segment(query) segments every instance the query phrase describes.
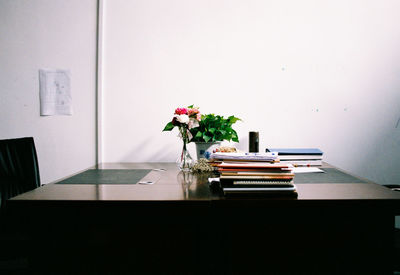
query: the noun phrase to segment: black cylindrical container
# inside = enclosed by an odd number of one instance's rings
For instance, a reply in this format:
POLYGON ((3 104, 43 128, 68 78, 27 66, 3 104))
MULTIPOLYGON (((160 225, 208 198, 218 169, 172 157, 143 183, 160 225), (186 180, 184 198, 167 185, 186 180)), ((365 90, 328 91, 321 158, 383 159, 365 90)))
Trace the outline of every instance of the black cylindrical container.
POLYGON ((259 132, 249 132, 249 152, 259 152, 259 132))

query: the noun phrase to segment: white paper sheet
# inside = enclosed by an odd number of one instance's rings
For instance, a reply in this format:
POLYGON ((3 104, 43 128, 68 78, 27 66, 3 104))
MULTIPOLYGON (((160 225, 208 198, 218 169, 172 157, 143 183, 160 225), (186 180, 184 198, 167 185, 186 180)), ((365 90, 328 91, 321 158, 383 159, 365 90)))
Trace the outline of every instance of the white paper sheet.
POLYGON ((70 74, 69 70, 47 69, 40 69, 39 72, 40 96, 40 112, 41 116, 60 115, 72 115, 72 100, 70 86, 70 74))
POLYGON ((324 171, 316 167, 294 167, 292 171, 296 174, 297 173, 324 173, 324 171))

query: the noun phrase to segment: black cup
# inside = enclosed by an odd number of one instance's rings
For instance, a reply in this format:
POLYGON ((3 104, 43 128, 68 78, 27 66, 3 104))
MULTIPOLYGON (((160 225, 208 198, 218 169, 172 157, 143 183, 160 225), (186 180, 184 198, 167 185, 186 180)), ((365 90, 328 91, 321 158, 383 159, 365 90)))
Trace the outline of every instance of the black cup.
POLYGON ((259 132, 249 132, 249 152, 254 152, 258 153, 259 151, 259 132))

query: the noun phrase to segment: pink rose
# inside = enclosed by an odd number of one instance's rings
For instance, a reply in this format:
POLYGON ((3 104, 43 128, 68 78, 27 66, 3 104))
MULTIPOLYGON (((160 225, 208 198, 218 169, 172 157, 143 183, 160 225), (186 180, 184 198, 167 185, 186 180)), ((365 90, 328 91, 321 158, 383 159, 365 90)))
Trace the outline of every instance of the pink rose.
POLYGON ((175 110, 175 114, 179 115, 183 115, 188 113, 187 109, 185 108, 178 108, 175 110))
POLYGON ((199 112, 196 116, 196 119, 199 121, 201 121, 201 115, 199 112))
POLYGON ((189 109, 188 110, 188 115, 191 116, 199 113, 199 110, 196 108, 191 108, 189 109))

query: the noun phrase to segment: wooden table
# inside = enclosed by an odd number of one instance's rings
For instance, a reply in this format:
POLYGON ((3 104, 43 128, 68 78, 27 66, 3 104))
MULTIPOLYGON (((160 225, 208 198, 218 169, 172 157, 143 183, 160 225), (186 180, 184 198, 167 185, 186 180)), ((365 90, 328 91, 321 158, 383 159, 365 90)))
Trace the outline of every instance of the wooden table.
MULTIPOLYGON (((216 191, 210 190, 207 180, 209 175, 188 175, 179 172, 173 163, 119 163, 98 165, 97 169, 165 169, 165 171, 153 170, 144 179, 154 181, 154 185, 128 184, 49 184, 13 198, 9 202, 10 213, 21 218, 19 228, 25 228, 33 242, 32 250, 40 248, 40 253, 32 258, 33 268, 41 272, 67 269, 71 271, 86 270, 150 273, 163 273, 167 271, 174 273, 206 274, 216 272, 247 274, 270 271, 289 272, 297 271, 310 272, 376 271, 382 274, 391 273, 394 216, 400 214, 400 193, 391 190, 363 179, 358 179, 357 183, 297 183, 298 198, 226 198, 216 191), (48 261, 39 261, 42 253, 49 257, 48 261)), ((322 167, 332 169, 327 163, 322 167)))

